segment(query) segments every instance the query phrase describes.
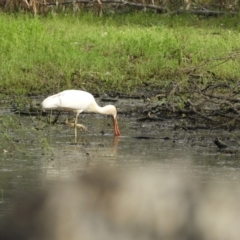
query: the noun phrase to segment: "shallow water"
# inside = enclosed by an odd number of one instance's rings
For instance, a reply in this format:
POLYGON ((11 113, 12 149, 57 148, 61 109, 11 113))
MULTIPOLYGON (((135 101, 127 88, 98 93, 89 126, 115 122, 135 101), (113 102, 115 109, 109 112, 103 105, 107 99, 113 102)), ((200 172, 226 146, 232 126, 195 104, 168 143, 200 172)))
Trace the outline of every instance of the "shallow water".
MULTIPOLYGON (((0 213, 1 217, 10 211, 13 197, 23 193, 35 192, 39 188, 56 181, 72 178, 92 166, 103 164, 110 167, 126 169, 133 168, 138 168, 146 171, 171 172, 175 171, 183 173, 191 179, 197 179, 203 182, 208 180, 231 183, 238 182, 240 178, 240 166, 238 154, 228 154, 220 153, 213 142, 216 136, 228 136, 226 144, 238 148, 239 131, 232 133, 220 131, 195 131, 173 130, 174 122, 139 122, 134 118, 119 116, 120 138, 113 137, 111 119, 104 116, 89 114, 82 114, 79 121, 88 127, 90 133, 78 131, 78 143, 74 145, 74 128, 62 124, 48 125, 43 121, 34 116, 21 116, 5 111, 1 113, 1 126, 0 149, 1 156, 0 179, 0 213)), ((60 121, 64 120, 63 116, 60 121)))

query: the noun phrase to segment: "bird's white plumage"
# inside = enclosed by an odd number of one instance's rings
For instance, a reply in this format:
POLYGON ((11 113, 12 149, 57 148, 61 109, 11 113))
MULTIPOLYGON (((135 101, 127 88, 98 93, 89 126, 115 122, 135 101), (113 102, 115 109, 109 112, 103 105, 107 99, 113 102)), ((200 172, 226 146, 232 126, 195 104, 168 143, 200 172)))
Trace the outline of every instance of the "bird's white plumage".
POLYGON ((91 104, 96 102, 93 96, 93 95, 87 92, 80 90, 66 90, 57 94, 50 96, 43 101, 42 104, 42 108, 48 110, 53 109, 66 110, 70 110, 75 112, 79 112, 86 111, 91 104))
POLYGON ((69 123, 67 117, 66 122, 69 125, 74 126, 75 130, 75 143, 77 138, 77 127, 81 127, 82 129, 87 131, 87 128, 83 125, 78 123, 78 115, 82 112, 90 112, 108 115, 112 116, 113 122, 114 135, 119 137, 120 133, 117 121, 117 112, 116 107, 112 105, 108 105, 103 107, 98 106, 92 94, 81 90, 66 90, 56 94, 48 97, 42 102, 42 106, 43 110, 54 110, 54 109, 67 111, 71 112, 71 111, 76 113, 75 123, 69 123))

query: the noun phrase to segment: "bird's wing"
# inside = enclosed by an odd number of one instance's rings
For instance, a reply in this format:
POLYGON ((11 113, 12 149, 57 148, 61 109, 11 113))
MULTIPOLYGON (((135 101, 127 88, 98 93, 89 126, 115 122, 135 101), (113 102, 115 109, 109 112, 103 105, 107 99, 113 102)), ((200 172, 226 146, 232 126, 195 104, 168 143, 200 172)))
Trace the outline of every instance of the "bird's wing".
POLYGON ((56 96, 58 99, 56 102, 58 106, 59 109, 63 109, 76 110, 80 112, 84 111, 94 100, 93 96, 90 93, 79 90, 66 90, 56 95, 56 96))

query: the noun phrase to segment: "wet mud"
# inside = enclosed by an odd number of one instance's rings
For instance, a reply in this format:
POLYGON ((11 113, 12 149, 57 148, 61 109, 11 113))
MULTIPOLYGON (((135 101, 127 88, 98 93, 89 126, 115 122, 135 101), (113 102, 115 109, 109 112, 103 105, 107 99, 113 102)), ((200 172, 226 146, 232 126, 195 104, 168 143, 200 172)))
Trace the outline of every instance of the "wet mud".
MULTIPOLYGON (((96 96, 96 99, 99 105, 103 106, 108 104, 112 104, 116 106, 118 111, 118 118, 122 119, 126 122, 130 122, 134 121, 144 133, 145 134, 133 137, 140 139, 147 139, 156 138, 156 134, 158 139, 170 140, 174 142, 181 139, 175 139, 175 137, 161 136, 160 131, 169 130, 176 133, 178 132, 182 138, 186 141, 186 135, 187 137, 187 142, 192 144, 192 146, 206 147, 206 149, 211 149, 212 142, 217 147, 218 152, 229 154, 237 154, 240 141, 239 136, 239 129, 229 125, 224 125, 227 123, 216 126, 205 121, 199 117, 194 116, 194 111, 191 116, 182 115, 184 112, 173 114, 165 110, 161 111, 161 106, 166 106, 166 104, 161 104, 157 101, 151 101, 150 98, 139 94, 131 97, 125 96, 121 96, 114 94, 110 96, 114 97, 102 96, 96 96), (148 126, 148 131, 144 132, 144 126, 148 126), (185 134, 181 134, 179 133, 185 132, 185 134)), ((48 117, 46 122, 55 124, 60 113, 62 116, 62 123, 61 120, 56 124, 64 124, 63 118, 66 117, 66 113, 61 113, 58 111, 54 111, 50 114, 46 112, 41 111, 40 104, 44 97, 33 97, 27 100, 27 104, 20 104, 13 103, 10 111, 23 117, 26 116, 35 116, 39 119, 42 115, 41 121, 44 121, 44 117, 48 117)), ((96 115, 93 115, 89 120, 100 117, 96 115)), ((80 116, 80 122, 82 117, 89 114, 83 113, 80 116)), ((103 128, 101 132, 104 136, 105 132, 103 128)), ((73 118, 74 120, 74 114, 72 114, 73 118)), ((135 132, 131 131, 130 134, 135 132)))
MULTIPOLYGON (((170 119, 149 117, 148 113, 144 110, 148 104, 142 98, 126 99, 98 98, 97 100, 100 105, 115 104, 118 110, 118 120, 121 136, 117 137, 113 136, 112 122, 110 118, 95 114, 80 114, 78 122, 87 126, 89 133, 78 130, 78 140, 76 145, 74 139, 74 129, 64 124, 66 114, 62 113, 56 124, 49 124, 47 120, 50 116, 39 109, 39 104, 44 97, 34 98, 36 104, 30 108, 27 103, 20 108, 15 103, 1 109, 0 113, 1 123, 0 151, 1 155, 0 182, 0 217, 5 215, 11 208, 11 201, 15 195, 34 191, 53 182, 71 178, 86 171, 93 166, 104 165, 111 168, 132 169, 143 169, 147 172, 151 171, 169 173, 173 171, 177 171, 192 179, 196 179, 202 182, 212 181, 228 183, 239 182, 240 176, 239 170, 240 166, 238 149, 240 134, 238 130, 231 131, 222 129, 188 129, 181 127, 183 119, 170 119), (226 147, 219 147, 215 140, 225 143, 226 147)), ((52 120, 57 113, 52 112, 52 120)), ((71 121, 76 116, 73 115, 71 121)))

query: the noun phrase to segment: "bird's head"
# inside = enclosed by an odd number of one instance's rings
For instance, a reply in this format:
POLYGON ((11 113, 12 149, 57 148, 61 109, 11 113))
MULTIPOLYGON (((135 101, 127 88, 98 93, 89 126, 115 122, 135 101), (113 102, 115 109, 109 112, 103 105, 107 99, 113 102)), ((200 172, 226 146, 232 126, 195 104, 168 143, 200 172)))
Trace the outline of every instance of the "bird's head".
POLYGON ((115 120, 117 116, 117 110, 115 106, 113 105, 108 105, 104 107, 105 114, 112 116, 115 120))
POLYGON ((118 129, 117 114, 117 110, 115 106, 111 105, 108 105, 104 107, 105 109, 105 114, 112 116, 113 121, 114 133, 115 136, 119 136, 120 134, 119 127, 118 129))

